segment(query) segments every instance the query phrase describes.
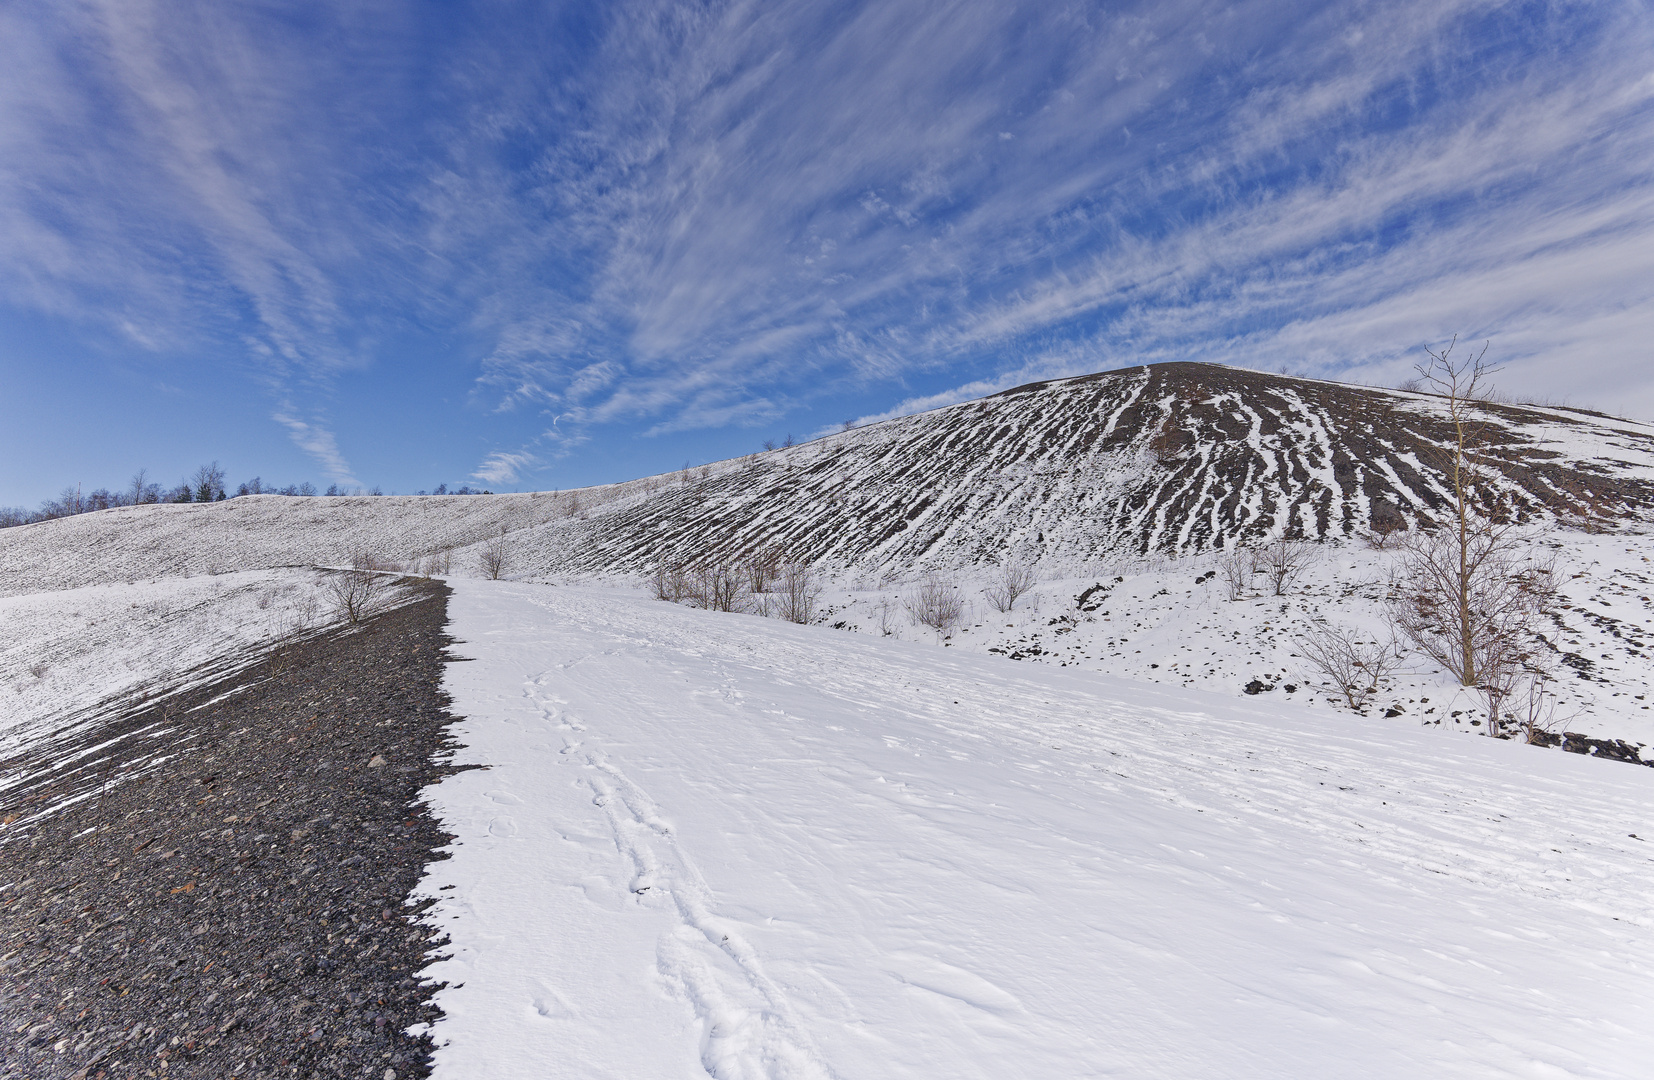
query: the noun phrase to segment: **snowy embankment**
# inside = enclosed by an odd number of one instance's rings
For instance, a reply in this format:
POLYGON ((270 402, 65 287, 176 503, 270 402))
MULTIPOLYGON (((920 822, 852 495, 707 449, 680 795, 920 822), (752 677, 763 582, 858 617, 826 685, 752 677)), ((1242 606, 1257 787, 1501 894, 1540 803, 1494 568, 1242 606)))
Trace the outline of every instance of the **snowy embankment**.
MULTIPOLYGON (((996 612, 986 598, 997 571, 987 567, 948 576, 963 610, 959 625, 944 635, 914 622, 904 604, 915 593, 917 574, 882 581, 853 579, 826 590, 821 621, 838 629, 1009 657, 1028 663, 1098 670, 1147 681, 1241 697, 1249 685, 1284 708, 1349 718, 1350 706, 1303 657, 1300 642, 1324 626, 1338 627, 1367 642, 1391 639, 1388 605, 1399 552, 1325 543, 1311 549, 1306 571, 1281 597, 1272 594, 1263 578, 1232 599, 1217 557, 1125 559, 1082 567, 1040 566, 1041 582, 1009 612, 996 612)), ((1535 666, 1548 672, 1555 728, 1650 746, 1654 738, 1654 545, 1646 535, 1603 536, 1556 529, 1534 535, 1533 551, 1556 559, 1559 597, 1532 657, 1535 666)), ((1365 709, 1383 729, 1427 725, 1481 733, 1486 703, 1416 651, 1410 651, 1365 709)))
POLYGON ((448 778, 429 793, 458 842, 424 884, 453 954, 426 972, 452 984, 439 993, 437 1077, 1060 1077, 1102 1075, 1181 1077, 1643 1077, 1654 1048, 1654 770, 1284 707, 1274 698, 1241 698, 674 606, 607 590, 459 581, 449 610, 460 656, 447 675, 467 759, 490 766, 448 778))
POLYGON ((255 661, 269 646, 336 622, 322 576, 308 570, 250 572, 97 586, 0 598, 0 622, 7 630, 0 638, 0 754, 79 717, 98 720, 114 701, 164 693, 215 678, 255 661))
POLYGON ((482 496, 291 497, 270 495, 245 496, 211 504, 169 504, 123 507, 0 530, 0 597, 136 581, 315 565, 348 566, 360 553, 399 563, 415 562, 447 552, 459 573, 476 572, 461 549, 500 533, 564 516, 554 494, 482 496))

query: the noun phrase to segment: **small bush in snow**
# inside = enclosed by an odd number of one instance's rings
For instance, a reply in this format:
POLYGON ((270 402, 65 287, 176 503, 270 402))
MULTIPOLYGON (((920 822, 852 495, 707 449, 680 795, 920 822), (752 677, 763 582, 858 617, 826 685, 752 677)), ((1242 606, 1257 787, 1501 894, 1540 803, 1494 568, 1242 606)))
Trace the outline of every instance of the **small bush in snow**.
POLYGON ((1316 545, 1304 540, 1289 539, 1282 537, 1258 550, 1258 570, 1265 574, 1274 595, 1279 596, 1285 595, 1313 562, 1317 553, 1316 545))
POLYGON ((687 577, 682 567, 663 563, 657 565, 651 574, 650 583, 656 599, 672 602, 679 602, 687 596, 690 590, 687 577))
POLYGON ((1351 631, 1329 624, 1320 624, 1295 643, 1308 664, 1338 691, 1352 710, 1361 712, 1380 688, 1381 681, 1398 667, 1402 655, 1393 638, 1385 642, 1361 642, 1351 631))
POLYGON ((689 576, 691 596, 699 605, 711 610, 730 612, 745 610, 748 595, 745 576, 738 567, 727 563, 711 561, 701 563, 692 570, 689 576))
POLYGON ((359 550, 352 555, 352 568, 357 571, 376 572, 392 571, 398 569, 388 560, 371 551, 359 550))
POLYGON ((1032 589, 1036 582, 1035 570, 1025 564, 1009 563, 1002 567, 998 575, 985 591, 987 598, 996 611, 1003 613, 1011 611, 1019 598, 1032 589))
POLYGON ((479 564, 485 576, 492 580, 498 580, 504 572, 508 561, 508 544, 506 531, 502 528, 500 534, 484 543, 479 553, 479 564))
POLYGON ((955 626, 963 615, 963 604, 956 586, 951 580, 934 573, 928 575, 908 591, 902 602, 914 624, 927 626, 941 633, 955 626))
POLYGON ((437 551, 426 555, 420 562, 419 572, 426 576, 447 576, 451 571, 452 547, 443 547, 437 551))
POLYGON ((1238 547, 1222 555, 1218 561, 1219 572, 1226 589, 1227 598, 1232 601, 1238 600, 1247 595, 1252 588, 1254 576, 1259 570, 1259 554, 1257 549, 1238 547))
POLYGON ((806 564, 790 563, 782 569, 779 581, 777 612, 783 620, 806 625, 813 618, 815 607, 820 598, 821 590, 810 567, 806 564))
POLYGON ((347 571, 339 571, 329 578, 325 587, 326 594, 333 605, 335 612, 353 625, 359 623, 371 612, 389 586, 391 578, 382 572, 363 569, 354 569, 347 571))

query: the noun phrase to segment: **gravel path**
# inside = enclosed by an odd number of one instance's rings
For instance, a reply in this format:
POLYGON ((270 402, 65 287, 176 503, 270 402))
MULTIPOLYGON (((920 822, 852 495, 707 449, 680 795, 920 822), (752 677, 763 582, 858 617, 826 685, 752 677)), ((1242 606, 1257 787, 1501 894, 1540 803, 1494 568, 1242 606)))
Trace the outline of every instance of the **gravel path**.
POLYGON ((427 951, 443 944, 404 901, 439 847, 450 841, 418 801, 420 789, 453 771, 442 675, 447 588, 421 582, 419 600, 346 630, 296 645, 224 682, 153 705, 0 765, 0 776, 23 779, 0 798, 0 1078, 192 1077, 417 1077, 429 1074, 430 1039, 405 1029, 436 1019, 429 986, 416 981, 427 951), (38 820, 41 809, 79 799, 38 820))

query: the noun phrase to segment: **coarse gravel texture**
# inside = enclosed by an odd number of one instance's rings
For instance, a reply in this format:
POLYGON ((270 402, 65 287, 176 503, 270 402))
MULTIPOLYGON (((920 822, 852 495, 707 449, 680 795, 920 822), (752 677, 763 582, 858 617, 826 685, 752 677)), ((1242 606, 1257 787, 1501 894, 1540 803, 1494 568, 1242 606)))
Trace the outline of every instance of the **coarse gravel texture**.
POLYGON ((431 1040, 406 1030, 437 1019, 432 985, 418 981, 429 952, 447 941, 418 919, 424 906, 406 902, 424 867, 450 842, 419 800, 421 789, 455 770, 446 699, 441 687, 448 588, 424 581, 419 601, 288 647, 230 679, 140 708, 0 764, 0 874, 0 1078, 191 1077, 416 1077, 429 1075, 431 1040))

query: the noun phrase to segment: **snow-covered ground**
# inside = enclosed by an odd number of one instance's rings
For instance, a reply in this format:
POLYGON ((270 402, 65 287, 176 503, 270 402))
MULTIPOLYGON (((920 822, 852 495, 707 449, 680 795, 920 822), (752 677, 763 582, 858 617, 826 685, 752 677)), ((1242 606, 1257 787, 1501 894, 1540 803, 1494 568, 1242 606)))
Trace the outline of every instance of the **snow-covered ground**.
MULTIPOLYGON (((289 569, 156 579, 0 598, 0 756, 29 740, 82 720, 95 720, 115 705, 174 692, 183 687, 218 678, 258 661, 271 646, 339 623, 342 618, 328 592, 326 575, 312 570, 289 569)), ((399 602, 396 590, 386 591, 384 606, 399 602)))
MULTIPOLYGON (((917 588, 918 575, 836 582, 824 591, 821 622, 839 629, 1012 657, 1021 661, 1103 671, 1154 682, 1240 696, 1255 679, 1280 706, 1350 716, 1349 706, 1302 657, 1299 643, 1322 619, 1369 641, 1388 640, 1387 585, 1397 553, 1348 544, 1315 546, 1309 570, 1282 597, 1271 594, 1262 575, 1242 599, 1232 599, 1215 557, 1129 559, 1085 568, 1041 568, 1041 582, 1008 613, 995 612, 985 595, 995 576, 992 569, 949 575, 965 610, 960 625, 945 636, 912 620, 904 604, 917 588)), ((1542 650, 1559 729, 1654 746, 1654 654, 1654 541, 1643 535, 1602 536, 1559 530, 1534 538, 1537 550, 1556 556, 1563 599, 1545 633, 1555 649, 1542 650)), ((1369 703, 1366 712, 1385 727, 1432 725, 1479 734, 1484 715, 1481 699, 1414 651, 1369 703)))
MULTIPOLYGON (((429 796, 456 839, 451 859, 431 865, 425 888, 452 947, 426 974, 451 983, 439 993, 437 1077, 1194 1077, 1645 1077, 1654 1053, 1654 770, 1287 704, 1284 690, 1247 697, 965 651, 678 607, 613 590, 460 580, 449 611, 462 656, 447 676, 468 758, 490 767, 446 778, 429 796)), ((1177 624, 1157 630, 1164 667, 1179 659, 1177 624)), ((1175 619, 1198 624, 1206 599, 1190 588, 1175 619)), ((1279 601, 1237 628, 1246 647, 1279 601)))

